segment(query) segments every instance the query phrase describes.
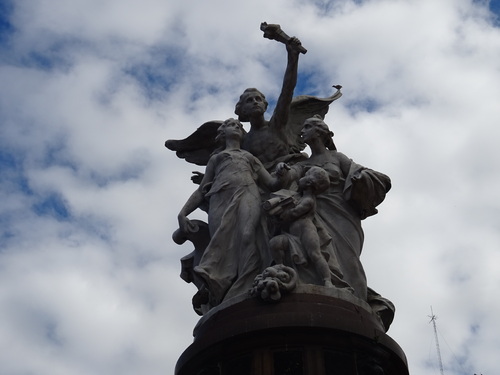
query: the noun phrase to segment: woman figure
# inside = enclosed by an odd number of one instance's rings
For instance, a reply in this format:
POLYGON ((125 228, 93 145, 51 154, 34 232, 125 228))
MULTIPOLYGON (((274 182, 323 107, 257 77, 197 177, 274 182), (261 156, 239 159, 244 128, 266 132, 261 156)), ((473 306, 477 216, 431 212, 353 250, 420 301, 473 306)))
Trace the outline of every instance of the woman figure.
POLYGON ((301 134, 302 140, 310 147, 311 155, 307 160, 292 166, 292 174, 296 177, 303 176, 308 169, 314 166, 318 166, 329 172, 330 184, 328 190, 316 197, 317 204, 316 208, 317 218, 332 238, 333 248, 344 279, 354 290, 354 295, 366 301, 369 299, 366 277, 360 258, 364 237, 361 225, 361 220, 377 213, 376 206, 382 202, 391 186, 390 178, 383 174, 363 167, 355 163, 345 155, 337 151, 332 138, 333 134, 319 115, 305 120, 301 134))
POLYGON ((210 157, 204 176, 199 187, 190 197, 178 215, 180 229, 185 233, 197 231, 197 227, 186 217, 202 204, 206 198, 209 202, 208 217, 210 241, 202 256, 198 265, 194 268, 194 272, 203 278, 209 293, 209 305, 212 307, 219 304, 224 300, 248 291, 251 287, 254 279, 270 262, 266 224, 261 213, 261 197, 258 186, 263 186, 271 190, 279 190, 281 183, 279 177, 270 175, 259 160, 248 152, 239 148, 244 132, 241 122, 234 119, 228 119, 219 127, 217 138, 224 143, 224 149, 210 157))

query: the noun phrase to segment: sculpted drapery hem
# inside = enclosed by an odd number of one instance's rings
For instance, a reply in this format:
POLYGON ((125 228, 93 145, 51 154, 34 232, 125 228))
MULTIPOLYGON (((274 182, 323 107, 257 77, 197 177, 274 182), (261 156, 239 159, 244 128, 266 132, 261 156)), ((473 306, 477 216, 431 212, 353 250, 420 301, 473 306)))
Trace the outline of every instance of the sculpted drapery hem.
POLYGON ((307 169, 313 166, 318 166, 324 169, 329 173, 331 184, 327 191, 317 196, 316 215, 320 228, 325 228, 332 239, 332 246, 328 248, 334 252, 333 257, 337 260, 344 279, 353 289, 356 296, 367 301, 367 279, 360 258, 364 240, 364 234, 361 224, 361 220, 377 213, 375 206, 382 202, 386 193, 390 188, 390 179, 386 175, 366 168, 354 162, 343 154, 335 150, 328 150, 326 155, 321 161, 309 159, 292 167, 297 175, 303 175, 307 169))
POLYGON ((271 263, 268 247, 268 235, 261 210, 261 199, 258 187, 256 183, 258 169, 264 166, 251 154, 243 150, 237 150, 223 151, 214 157, 215 171, 214 182, 206 196, 210 201, 209 210, 209 229, 211 238, 198 266, 194 268, 195 272, 205 280, 211 293, 211 305, 217 305, 224 299, 247 291, 251 288, 254 277, 271 263))

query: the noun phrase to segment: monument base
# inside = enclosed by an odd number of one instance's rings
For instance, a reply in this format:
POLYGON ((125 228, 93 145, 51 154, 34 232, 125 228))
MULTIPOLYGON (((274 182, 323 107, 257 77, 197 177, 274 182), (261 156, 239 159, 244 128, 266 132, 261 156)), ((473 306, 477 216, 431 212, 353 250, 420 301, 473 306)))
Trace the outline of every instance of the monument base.
POLYGON ((409 375, 405 356, 399 345, 385 333, 379 320, 366 303, 341 290, 332 290, 318 286, 299 287, 294 293, 285 296, 278 303, 270 304, 254 298, 237 298, 227 301, 202 318, 195 330, 195 341, 184 351, 177 363, 175 375, 399 375, 409 375))

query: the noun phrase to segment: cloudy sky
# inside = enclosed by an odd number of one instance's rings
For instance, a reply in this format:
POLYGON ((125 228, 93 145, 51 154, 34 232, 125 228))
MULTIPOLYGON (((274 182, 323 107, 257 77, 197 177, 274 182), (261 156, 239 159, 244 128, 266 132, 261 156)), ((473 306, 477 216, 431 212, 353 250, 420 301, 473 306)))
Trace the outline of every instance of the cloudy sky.
POLYGON ((279 23, 288 34, 298 36, 309 53, 300 56, 297 94, 330 95, 332 84, 342 84, 344 96, 333 104, 325 120, 335 133, 337 147, 355 161, 390 175, 394 186, 377 214, 364 222, 366 240, 362 258, 371 286, 396 304, 396 318, 388 334, 405 350, 412 375, 439 374, 433 329, 430 323, 431 305, 436 315, 445 375, 498 374, 500 346, 500 178, 497 152, 500 139, 500 42, 499 1, 475 0, 340 0, 332 1, 258 0, 247 2, 224 0, 2 0, 0 6, 0 375, 172 374, 176 360, 192 339, 191 332, 198 318, 190 306, 195 287, 180 280, 180 258, 192 250, 189 244, 178 246, 171 241, 178 211, 195 187, 189 180, 192 170, 203 170, 188 164, 163 147, 165 139, 184 138, 205 121, 231 118, 239 94, 247 87, 259 87, 274 104, 279 91, 287 54, 282 44, 262 38, 260 22, 279 23))

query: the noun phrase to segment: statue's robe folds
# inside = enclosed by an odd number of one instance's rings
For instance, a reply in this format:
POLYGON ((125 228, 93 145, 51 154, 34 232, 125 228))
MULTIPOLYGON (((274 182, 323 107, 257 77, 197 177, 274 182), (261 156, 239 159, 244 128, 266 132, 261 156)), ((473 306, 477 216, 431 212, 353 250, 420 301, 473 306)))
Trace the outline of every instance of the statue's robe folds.
POLYGON ((212 185, 203 187, 208 190, 205 196, 209 201, 208 221, 209 225, 210 241, 199 263, 194 269, 195 273, 203 278, 210 293, 210 303, 212 307, 224 300, 243 293, 247 293, 252 286, 255 276, 271 263, 268 246, 268 234, 261 206, 261 197, 257 183, 257 168, 264 168, 258 159, 246 151, 242 150, 225 150, 214 156, 215 174, 212 185))
POLYGON ((331 183, 329 190, 316 196, 317 212, 316 218, 332 238, 332 244, 331 248, 337 261, 344 280, 353 288, 356 296, 366 301, 368 296, 366 276, 360 258, 364 240, 364 233, 361 226, 361 220, 377 213, 376 206, 382 202, 391 186, 389 177, 383 174, 361 166, 355 163, 345 155, 337 151, 329 151, 329 157, 322 162, 315 161, 313 165, 309 159, 292 167, 299 169, 301 175, 309 168, 314 165, 325 169, 329 174, 331 183))

